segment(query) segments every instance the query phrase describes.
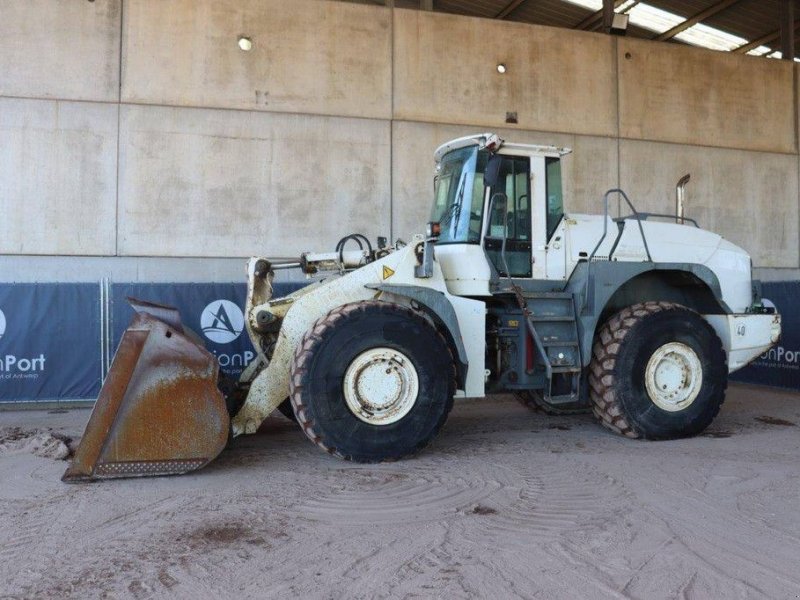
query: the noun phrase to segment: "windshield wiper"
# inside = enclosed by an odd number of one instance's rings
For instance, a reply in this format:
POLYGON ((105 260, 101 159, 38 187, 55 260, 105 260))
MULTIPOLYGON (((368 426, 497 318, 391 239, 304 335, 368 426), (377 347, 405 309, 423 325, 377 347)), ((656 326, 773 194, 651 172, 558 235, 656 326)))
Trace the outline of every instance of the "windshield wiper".
POLYGON ((451 217, 457 223, 459 219, 465 191, 466 177, 465 175, 461 180, 460 186, 455 200, 440 217, 440 224, 443 226, 450 223, 451 217))

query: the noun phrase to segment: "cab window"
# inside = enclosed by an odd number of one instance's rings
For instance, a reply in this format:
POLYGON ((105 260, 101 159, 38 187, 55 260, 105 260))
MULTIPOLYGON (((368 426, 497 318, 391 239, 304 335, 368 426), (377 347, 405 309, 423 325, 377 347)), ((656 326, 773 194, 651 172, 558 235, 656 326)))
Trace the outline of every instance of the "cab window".
POLYGON ((546 184, 547 210, 546 214, 547 228, 547 240, 549 241, 554 233, 564 215, 561 166, 560 158, 546 158, 546 184))

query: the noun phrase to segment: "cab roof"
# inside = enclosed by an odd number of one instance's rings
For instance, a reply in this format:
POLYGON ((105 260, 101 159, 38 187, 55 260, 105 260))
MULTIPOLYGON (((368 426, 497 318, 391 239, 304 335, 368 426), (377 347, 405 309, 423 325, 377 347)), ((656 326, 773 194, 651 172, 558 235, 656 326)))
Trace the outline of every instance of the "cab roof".
POLYGON ((450 151, 474 145, 478 145, 482 149, 493 146, 493 150, 501 153, 505 150, 522 152, 526 154, 554 157, 559 157, 571 153, 572 149, 548 145, 542 145, 507 143, 496 134, 487 132, 458 138, 447 142, 438 147, 434 154, 435 162, 439 163, 444 155, 450 151))

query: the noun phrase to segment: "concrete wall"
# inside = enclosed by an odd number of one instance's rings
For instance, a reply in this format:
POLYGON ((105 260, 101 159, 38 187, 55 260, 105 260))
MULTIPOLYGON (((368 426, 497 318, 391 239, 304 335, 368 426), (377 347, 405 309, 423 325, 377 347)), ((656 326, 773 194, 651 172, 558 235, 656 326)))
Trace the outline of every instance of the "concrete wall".
POLYGON ((117 104, 0 98, 0 215, 0 254, 114 255, 115 250, 116 208, 116 188, 117 104))
POLYGON ((304 113, 391 119, 391 13, 366 6, 327 2, 272 0, 227 0, 222 2, 206 0, 126 0, 123 28, 123 67, 122 102, 279 112, 304 113), (242 52, 236 44, 242 34, 254 43, 251 52, 242 52))
POLYGON ((395 71, 394 114, 397 119, 474 125, 481 127, 505 127, 507 112, 517 112, 518 128, 612 136, 617 132, 616 104, 616 82, 611 76, 615 67, 614 41, 611 37, 559 29, 409 10, 396 10, 394 24, 394 65, 395 71), (496 68, 499 63, 506 64, 507 72, 501 75, 496 68))
POLYGON ((571 146, 575 152, 564 161, 568 203, 571 211, 598 211, 603 191, 621 184, 641 210, 672 212, 675 180, 691 171, 688 214, 751 252, 756 265, 770 278, 795 278, 800 274, 798 108, 794 67, 789 63, 558 29, 375 6, 317 0, 103 0, 84 2, 0 0, 0 213, 0 280, 91 280, 101 277, 138 280, 241 280, 243 258, 255 252, 285 258, 307 249, 329 249, 341 235, 354 231, 405 238, 422 229, 430 211, 433 148, 446 139, 476 131, 498 130, 506 139, 571 146), (240 35, 254 41, 250 53, 237 48, 240 35), (517 113, 517 124, 505 123, 508 112, 517 113), (509 69, 503 76, 495 68, 502 61, 509 69))

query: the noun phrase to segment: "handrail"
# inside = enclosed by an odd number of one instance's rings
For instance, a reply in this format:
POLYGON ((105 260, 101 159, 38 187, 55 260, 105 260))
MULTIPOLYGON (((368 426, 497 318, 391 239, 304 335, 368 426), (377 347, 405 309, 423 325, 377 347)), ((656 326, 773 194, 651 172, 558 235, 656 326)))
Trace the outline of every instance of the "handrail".
MULTIPOLYGON (((676 215, 666 214, 662 213, 640 212, 638 214, 640 219, 647 221, 649 217, 664 218, 674 220, 679 224, 676 215)), ((689 222, 697 228, 701 228, 695 219, 687 217, 682 217, 683 222, 689 222)), ((624 220, 635 218, 634 215, 628 215, 614 219, 615 221, 624 220)))
POLYGON ((581 313, 588 306, 590 285, 592 285, 591 270, 592 261, 601 245, 607 236, 608 230, 608 221, 609 195, 616 193, 623 197, 632 212, 633 216, 637 221, 641 236, 649 263, 653 262, 642 224, 641 214, 637 211, 624 191, 618 188, 611 188, 603 196, 604 206, 603 234, 597 244, 588 258, 587 265, 587 273, 586 284, 584 290, 584 296, 581 308, 581 313))
POLYGON ((637 221, 641 236, 649 263, 653 262, 644 232, 641 216, 632 204, 626 193, 622 190, 618 188, 614 188, 607 191, 604 195, 604 209, 603 234, 588 259, 589 265, 595 256, 597 251, 604 240, 607 236, 608 214, 608 201, 611 194, 616 193, 623 197, 631 210, 634 217, 637 221))

